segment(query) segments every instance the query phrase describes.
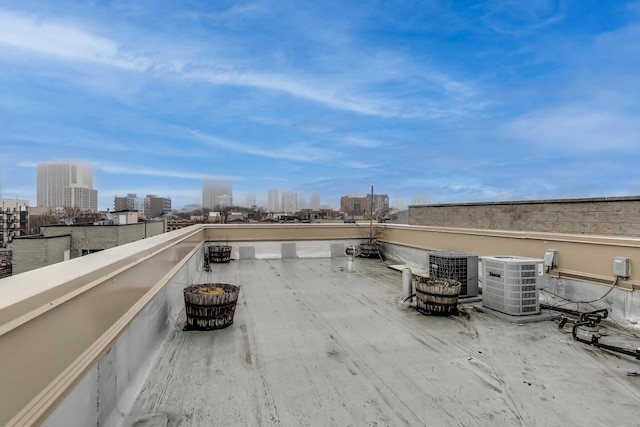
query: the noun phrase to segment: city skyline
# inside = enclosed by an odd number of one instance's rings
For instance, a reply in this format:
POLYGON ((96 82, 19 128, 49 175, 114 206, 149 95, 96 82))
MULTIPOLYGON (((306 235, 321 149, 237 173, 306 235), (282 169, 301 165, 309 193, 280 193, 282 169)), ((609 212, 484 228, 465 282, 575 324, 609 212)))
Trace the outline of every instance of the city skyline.
POLYGON ((319 193, 323 202, 337 206, 341 196, 353 191, 365 194, 372 184, 377 193, 389 194, 391 205, 409 204, 414 195, 426 195, 431 203, 623 196, 640 194, 639 149, 640 54, 640 6, 637 1, 529 2, 502 1, 397 3, 340 1, 286 3, 270 0, 188 3, 163 0, 154 3, 92 2, 30 0, 25 2, 0 2, 0 197, 36 200, 36 164, 58 161, 91 165, 100 210, 112 206, 114 195, 132 193, 170 196, 175 207, 202 202, 201 183, 205 179, 231 180, 238 205, 249 199, 261 203, 271 188, 303 194, 319 193))
MULTIPOLYGON (((26 200, 31 206, 57 208, 68 207, 77 207, 83 210, 94 211, 98 210, 95 204, 97 189, 93 189, 93 170, 84 164, 75 164, 59 162, 53 163, 38 163, 37 168, 37 201, 35 205, 26 200), (67 194, 69 188, 90 190, 94 194, 91 206, 77 205, 67 194)), ((256 192, 250 191, 245 193, 243 198, 236 196, 236 200, 245 200, 245 202, 234 203, 233 181, 226 179, 206 179, 202 181, 201 199, 196 204, 208 210, 230 207, 249 207, 256 206, 271 212, 282 212, 293 213, 303 209, 317 210, 328 207, 332 209, 337 209, 337 204, 326 201, 321 204, 321 195, 315 191, 307 195, 291 190, 269 189, 263 198, 258 199, 256 192)), ((143 210, 147 215, 150 210, 150 199, 169 200, 167 204, 171 205, 171 196, 166 197, 148 193, 145 197, 138 197, 137 192, 128 192, 124 196, 115 194, 112 205, 100 210, 107 211, 112 209, 119 210, 143 210)), ((193 203, 188 203, 180 206, 174 206, 172 210, 180 210, 193 203)), ((398 199, 401 205, 395 206, 398 210, 405 207, 403 199, 398 199)), ((348 194, 362 196, 362 193, 353 191, 348 194)))

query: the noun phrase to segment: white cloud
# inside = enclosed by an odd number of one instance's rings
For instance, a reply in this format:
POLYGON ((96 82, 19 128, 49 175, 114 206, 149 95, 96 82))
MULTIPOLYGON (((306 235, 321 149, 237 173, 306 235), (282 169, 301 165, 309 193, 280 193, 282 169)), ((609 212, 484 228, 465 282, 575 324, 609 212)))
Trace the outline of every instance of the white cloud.
MULTIPOLYGON (((175 79, 199 80, 218 85, 228 85, 280 92, 317 103, 333 109, 380 117, 431 118, 455 117, 480 107, 469 101, 476 93, 472 85, 451 78, 434 70, 426 71, 410 59, 376 50, 376 55, 382 55, 384 60, 369 59, 354 46, 341 54, 362 58, 361 62, 338 71, 327 77, 301 70, 289 70, 282 72, 269 71, 270 67, 258 59, 250 57, 250 52, 236 53, 227 58, 221 57, 219 52, 213 53, 207 44, 180 46, 180 42, 162 41, 139 32, 126 46, 117 39, 99 36, 84 29, 76 23, 57 21, 9 11, 0 11, 0 46, 63 60, 91 63, 175 79), (417 100, 425 87, 436 94, 428 104, 417 100), (395 91, 378 93, 374 88, 378 85, 397 87, 395 91), (136 46, 136 40, 155 40, 154 45, 136 46), (398 98, 397 93, 409 90, 409 97, 398 98), (408 81, 416 82, 406 87, 408 81), (265 70, 257 72, 258 66, 265 70)), ((233 15, 255 11, 255 5, 228 11, 233 15)), ((337 57, 331 67, 341 59, 337 57)))
POLYGON ((118 43, 106 38, 96 36, 76 27, 59 23, 53 23, 27 15, 4 11, 0 11, 0 44, 8 47, 65 59, 109 65, 130 70, 143 70, 150 66, 148 62, 139 58, 126 57, 118 43))
POLYGON ((515 35, 521 35, 533 30, 537 30, 561 21, 565 18, 565 12, 566 4, 561 0, 531 0, 527 1, 513 0, 498 0, 486 2, 485 7, 488 10, 484 17, 485 24, 497 32, 515 35))
POLYGON ((175 178, 193 180, 199 180, 207 178, 216 179, 232 179, 232 177, 215 176, 199 173, 169 170, 162 168, 153 169, 147 168, 143 168, 133 165, 124 165, 104 164, 99 162, 94 164, 94 169, 113 174, 128 175, 135 175, 150 176, 170 178, 175 178))
POLYGON ((192 136, 213 146, 236 152, 257 156, 278 159, 308 162, 324 161, 332 158, 333 153, 327 150, 321 150, 305 144, 297 144, 284 147, 275 147, 259 148, 243 143, 232 141, 209 135, 197 130, 189 130, 192 136))
POLYGON ((346 167, 354 169, 369 169, 374 167, 374 165, 356 161, 348 161, 344 163, 346 167))
POLYGON ((271 90, 283 92, 296 97, 313 101, 332 108, 368 115, 388 117, 400 115, 381 104, 379 100, 350 95, 342 88, 321 83, 312 79, 304 79, 313 82, 309 84, 300 82, 298 78, 291 75, 286 75, 267 73, 256 73, 249 71, 238 71, 231 69, 222 69, 214 70, 210 69, 183 73, 183 77, 207 81, 216 84, 223 84, 271 90))
POLYGON ((344 139, 345 144, 356 147, 367 148, 375 148, 379 147, 384 144, 382 141, 356 136, 349 136, 344 139))

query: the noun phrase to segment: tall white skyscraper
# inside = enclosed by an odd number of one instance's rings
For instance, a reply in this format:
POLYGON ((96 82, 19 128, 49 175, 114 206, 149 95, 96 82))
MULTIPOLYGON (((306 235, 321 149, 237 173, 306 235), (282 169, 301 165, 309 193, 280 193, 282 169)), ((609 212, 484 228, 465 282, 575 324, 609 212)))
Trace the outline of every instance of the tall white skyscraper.
POLYGON ((320 209, 320 194, 315 192, 310 194, 310 208, 315 211, 320 209))
POLYGON ((204 209, 218 209, 233 206, 232 183, 231 180, 220 180, 206 179, 203 181, 202 194, 202 204, 204 209))
POLYGON ((54 208, 63 207, 78 208, 84 210, 97 211, 97 190, 93 190, 93 178, 91 169, 85 165, 58 163, 45 163, 37 165, 37 206, 54 208))
POLYGON ((297 207, 296 211, 300 211, 304 209, 308 209, 307 202, 305 196, 298 194, 297 197, 297 207))
POLYGON ((282 212, 287 213, 293 213, 297 212, 298 208, 298 197, 297 192, 293 191, 282 191, 282 212))
POLYGON ((267 206, 269 212, 280 212, 281 208, 279 192, 277 189, 269 189, 268 192, 267 206))

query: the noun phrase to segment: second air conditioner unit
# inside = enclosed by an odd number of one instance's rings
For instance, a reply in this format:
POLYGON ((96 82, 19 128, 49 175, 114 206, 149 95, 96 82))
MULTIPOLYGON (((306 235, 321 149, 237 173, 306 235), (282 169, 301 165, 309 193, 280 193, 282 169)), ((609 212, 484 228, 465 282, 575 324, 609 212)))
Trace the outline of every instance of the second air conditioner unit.
POLYGON ((543 286, 544 271, 543 267, 544 263, 543 259, 515 256, 481 256, 483 274, 482 278, 483 284, 482 306, 507 314, 520 316, 540 313, 539 300, 539 288, 543 286))
POLYGON ((428 265, 429 277, 434 278, 445 278, 457 280, 461 283, 461 289, 460 296, 477 296, 479 292, 478 285, 478 255, 470 252, 446 250, 428 251, 428 265))

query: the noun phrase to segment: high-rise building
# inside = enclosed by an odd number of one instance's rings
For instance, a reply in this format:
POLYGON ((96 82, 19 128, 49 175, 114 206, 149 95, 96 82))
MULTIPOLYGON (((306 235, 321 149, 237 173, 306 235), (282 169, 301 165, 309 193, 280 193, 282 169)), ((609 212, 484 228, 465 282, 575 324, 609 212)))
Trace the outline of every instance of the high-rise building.
POLYGON ((297 192, 293 191, 283 191, 281 197, 282 197, 281 210, 284 213, 294 213, 298 211, 298 197, 297 192))
POLYGON ((144 200, 144 213, 146 218, 157 218, 161 217, 166 213, 170 213, 172 209, 171 202, 171 198, 165 197, 159 197, 156 195, 148 194, 144 200))
POLYGON ((300 211, 304 209, 308 209, 307 201, 305 196, 298 194, 297 197, 297 211, 300 211))
POLYGON ((321 205, 320 202, 320 194, 315 192, 310 194, 310 208, 315 211, 319 210, 321 205))
POLYGON ((230 180, 220 180, 206 179, 203 180, 202 195, 202 204, 204 209, 218 209, 233 206, 232 183, 230 180))
POLYGON ((97 211, 97 191, 86 187, 76 185, 72 185, 64 188, 64 207, 77 208, 83 211, 97 211))
POLYGON ((273 213, 274 212, 280 212, 281 210, 281 205, 280 201, 279 192, 277 189, 269 189, 268 192, 268 198, 267 203, 268 211, 273 213))
POLYGON ((91 169, 83 165, 59 163, 45 163, 37 165, 37 206, 54 208, 63 207, 78 208, 82 210, 97 211, 97 190, 93 190, 93 178, 91 169))

